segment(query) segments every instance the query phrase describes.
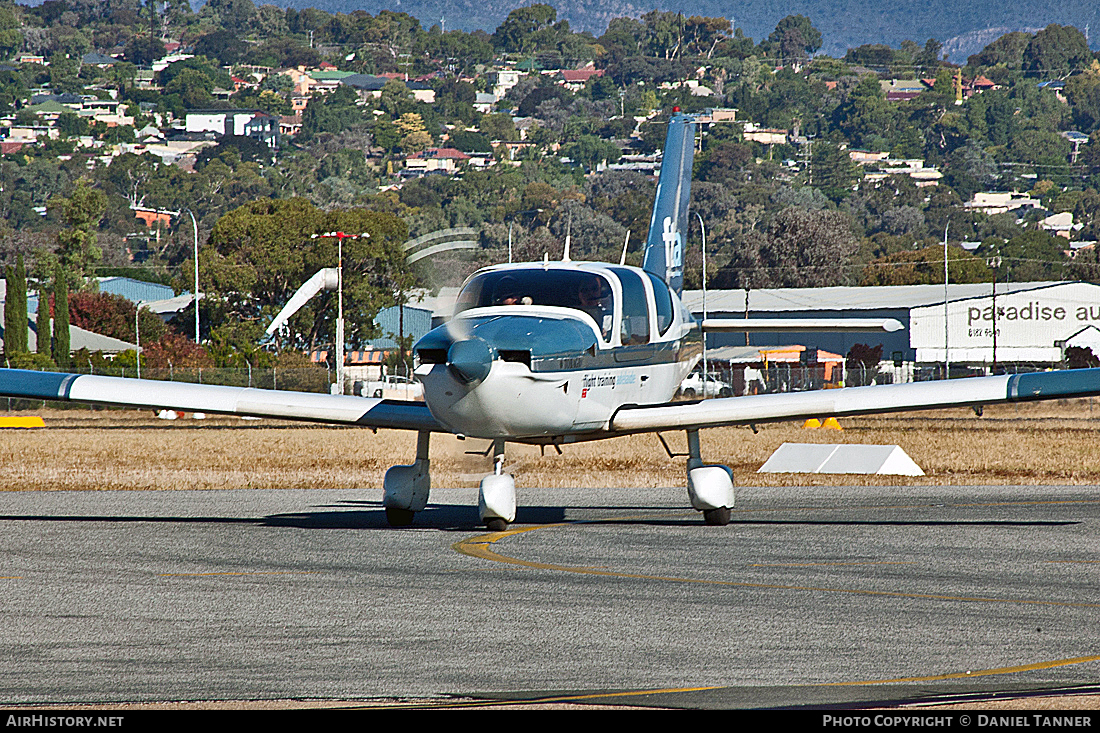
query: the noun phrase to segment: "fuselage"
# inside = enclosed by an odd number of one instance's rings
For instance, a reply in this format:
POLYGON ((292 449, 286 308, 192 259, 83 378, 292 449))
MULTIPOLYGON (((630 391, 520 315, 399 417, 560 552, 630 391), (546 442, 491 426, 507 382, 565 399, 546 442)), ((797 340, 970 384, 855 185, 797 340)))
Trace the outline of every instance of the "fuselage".
POLYGON ((433 416, 452 432, 473 437, 546 441, 603 430, 619 406, 667 403, 701 355, 701 330, 664 281, 638 268, 600 263, 555 262, 502 265, 479 270, 462 286, 451 322, 430 332, 414 345, 418 377, 424 384, 424 398, 433 416))

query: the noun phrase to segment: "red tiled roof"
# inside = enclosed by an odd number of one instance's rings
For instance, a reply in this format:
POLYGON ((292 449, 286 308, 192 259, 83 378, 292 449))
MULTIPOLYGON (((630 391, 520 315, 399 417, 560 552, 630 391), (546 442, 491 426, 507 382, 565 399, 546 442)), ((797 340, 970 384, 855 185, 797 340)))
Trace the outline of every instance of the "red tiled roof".
POLYGON ((466 160, 471 157, 463 152, 453 148, 430 148, 422 152, 409 156, 410 159, 443 159, 466 160))
POLYGON ((0 141, 0 154, 11 154, 19 151, 26 143, 22 142, 0 141))
POLYGON ((574 70, 563 70, 560 72, 564 81, 572 83, 585 83, 593 76, 603 76, 605 70, 592 67, 585 67, 585 68, 574 70))

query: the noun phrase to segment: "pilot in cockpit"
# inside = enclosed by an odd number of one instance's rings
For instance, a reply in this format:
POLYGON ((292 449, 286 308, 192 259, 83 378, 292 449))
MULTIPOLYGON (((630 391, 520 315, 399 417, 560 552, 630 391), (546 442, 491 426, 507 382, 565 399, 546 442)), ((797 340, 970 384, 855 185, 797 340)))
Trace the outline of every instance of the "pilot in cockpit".
POLYGON ((530 297, 526 297, 521 295, 518 281, 513 276, 505 276, 498 281, 494 289, 492 301, 493 305, 531 305, 533 301, 530 297))
POLYGON ((609 284, 602 278, 596 275, 590 275, 582 280, 578 292, 578 301, 580 309, 589 314, 600 327, 605 341, 609 340, 613 321, 613 315, 611 307, 611 290, 609 284))

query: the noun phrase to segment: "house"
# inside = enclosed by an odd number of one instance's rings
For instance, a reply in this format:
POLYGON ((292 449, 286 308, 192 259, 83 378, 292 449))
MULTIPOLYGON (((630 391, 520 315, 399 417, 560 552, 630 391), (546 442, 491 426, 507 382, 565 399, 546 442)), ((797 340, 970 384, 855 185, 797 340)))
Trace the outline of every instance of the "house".
POLYGON ((465 153, 454 148, 430 148, 422 152, 411 155, 406 159, 406 170, 412 173, 426 173, 436 171, 451 173, 455 172, 461 164, 469 160, 470 156, 465 153))
POLYGON ((166 227, 170 226, 172 218, 179 215, 179 211, 160 210, 139 206, 131 205, 130 209, 134 212, 135 218, 142 220, 148 229, 154 229, 161 226, 166 227))
POLYGON ((491 93, 477 92, 473 106, 476 111, 483 114, 489 114, 498 100, 496 96, 491 93))
POLYGON ((428 84, 418 81, 406 81, 405 84, 411 94, 417 101, 429 104, 434 104, 435 100, 435 91, 428 84))
POLYGON ((868 165, 874 163, 878 163, 886 160, 889 156, 889 152, 883 152, 860 150, 849 150, 849 156, 852 161, 862 165, 868 165))
POLYGON ((527 72, 514 69, 500 69, 489 73, 486 78, 491 86, 492 92, 498 99, 503 98, 509 89, 513 87, 518 83, 520 79, 527 75, 527 72))
POLYGON ((1050 215, 1038 222, 1039 228, 1053 233, 1056 235, 1069 239, 1073 231, 1083 229, 1083 224, 1074 224, 1074 220, 1073 213, 1068 211, 1050 215))
POLYGON ((977 210, 988 215, 994 215, 1022 208, 1040 208, 1042 204, 1040 200, 1031 198, 1028 194, 1021 194, 1014 192, 976 192, 972 200, 963 204, 964 208, 977 210))
POLYGON ((251 137, 274 149, 278 147, 279 119, 260 110, 193 110, 186 113, 184 130, 189 133, 199 133, 210 132, 220 137, 228 135, 251 137))
POLYGON ((281 136, 289 137, 293 137, 301 132, 302 124, 302 114, 296 114, 294 115, 284 115, 279 118, 279 128, 281 136))
POLYGON ((590 78, 594 77, 601 77, 605 74, 605 69, 596 69, 594 66, 590 65, 580 69, 570 70, 562 70, 557 73, 557 83, 564 86, 571 91, 578 92, 582 90, 586 85, 590 78))
POLYGON ((892 79, 890 80, 880 80, 880 85, 887 101, 907 101, 917 96, 929 87, 922 80, 914 79, 892 79))
POLYGON ((787 143, 788 130, 772 128, 762 128, 751 122, 746 122, 744 126, 743 135, 744 139, 770 145, 787 143))
POLYGON ((93 65, 102 68, 112 66, 119 61, 115 58, 102 54, 93 52, 83 56, 80 62, 84 65, 93 65))

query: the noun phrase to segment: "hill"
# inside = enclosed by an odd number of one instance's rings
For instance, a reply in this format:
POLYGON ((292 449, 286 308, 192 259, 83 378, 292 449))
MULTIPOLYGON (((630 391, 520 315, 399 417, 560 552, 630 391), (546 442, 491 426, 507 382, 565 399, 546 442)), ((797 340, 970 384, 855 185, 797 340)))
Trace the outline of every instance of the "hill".
MULTIPOLYGON (((966 56, 982 49, 981 38, 996 37, 1008 31, 1040 28, 1052 23, 1100 29, 1100 6, 1069 0, 1023 0, 1013 3, 984 0, 961 4, 947 0, 747 0, 734 6, 725 0, 658 0, 654 2, 622 0, 551 0, 561 18, 568 19, 572 28, 602 34, 611 18, 627 16, 636 17, 655 8, 692 15, 727 16, 757 42, 769 34, 781 18, 793 14, 807 15, 824 36, 823 53, 841 57, 848 48, 868 43, 884 43, 895 47, 906 38, 922 43, 928 38, 938 39, 952 52, 951 61, 965 62, 966 56)), ((473 30, 479 28, 492 32, 517 4, 516 0, 288 0, 273 0, 279 7, 315 7, 331 12, 348 13, 358 8, 374 14, 384 9, 406 12, 420 19, 425 28, 439 23, 443 17, 447 29, 473 30)), ((1100 47, 1094 39, 1093 48, 1100 47)))

